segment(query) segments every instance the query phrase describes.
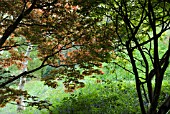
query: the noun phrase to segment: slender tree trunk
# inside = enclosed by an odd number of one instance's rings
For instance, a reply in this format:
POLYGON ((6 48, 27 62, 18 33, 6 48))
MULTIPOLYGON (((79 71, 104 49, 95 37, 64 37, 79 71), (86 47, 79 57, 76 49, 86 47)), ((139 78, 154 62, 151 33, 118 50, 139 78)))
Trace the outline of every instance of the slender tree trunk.
POLYGON ((137 92, 139 101, 142 114, 146 114, 146 111, 144 106, 143 101, 141 90, 140 85, 139 74, 138 73, 136 64, 134 59, 132 50, 130 49, 128 45, 130 44, 128 44, 126 45, 128 53, 128 54, 130 58, 133 70, 133 71, 135 75, 136 87, 137 92))
MULTIPOLYGON (((22 95, 18 97, 18 103, 17 101, 18 108, 17 106, 17 111, 24 110, 25 110, 24 95, 23 97, 22 95)), ((21 78, 20 76, 20 80, 19 84, 18 89, 22 91, 24 90, 24 86, 26 82, 26 76, 22 76, 21 78)), ((28 71, 27 70, 28 59, 26 58, 22 64, 23 64, 23 68, 22 72, 28 71)), ((31 51, 32 48, 31 43, 30 43, 25 54, 25 57, 29 57, 29 55, 31 51)))

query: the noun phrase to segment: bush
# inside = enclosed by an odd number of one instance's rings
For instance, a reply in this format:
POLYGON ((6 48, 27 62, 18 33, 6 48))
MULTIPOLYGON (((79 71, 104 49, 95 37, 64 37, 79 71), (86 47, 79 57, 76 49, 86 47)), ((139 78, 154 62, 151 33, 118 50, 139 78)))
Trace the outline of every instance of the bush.
POLYGON ((55 106, 54 110, 53 108, 53 113, 58 114, 88 114, 86 113, 93 114, 121 114, 136 113, 134 114, 140 113, 139 109, 140 110, 136 93, 134 83, 120 82, 113 82, 110 84, 103 83, 99 84, 90 84, 88 85, 84 88, 75 92, 69 97, 64 98, 60 104, 55 106))

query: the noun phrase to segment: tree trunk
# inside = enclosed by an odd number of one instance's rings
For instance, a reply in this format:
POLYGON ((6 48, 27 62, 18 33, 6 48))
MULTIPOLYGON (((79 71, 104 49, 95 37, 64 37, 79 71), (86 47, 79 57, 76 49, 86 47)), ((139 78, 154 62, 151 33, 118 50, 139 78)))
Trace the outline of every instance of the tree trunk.
MULTIPOLYGON (((17 106, 17 111, 24 110, 25 110, 24 95, 23 97, 22 95, 18 97, 17 105, 18 107, 17 106)), ((22 91, 24 90, 24 86, 26 82, 26 76, 22 76, 21 78, 20 76, 20 80, 19 84, 18 89, 22 91)), ((28 71, 27 70, 28 59, 26 58, 22 64, 23 64, 23 68, 22 72, 28 71)), ((28 57, 30 53, 32 48, 31 43, 29 43, 29 45, 25 54, 25 57, 28 57)))

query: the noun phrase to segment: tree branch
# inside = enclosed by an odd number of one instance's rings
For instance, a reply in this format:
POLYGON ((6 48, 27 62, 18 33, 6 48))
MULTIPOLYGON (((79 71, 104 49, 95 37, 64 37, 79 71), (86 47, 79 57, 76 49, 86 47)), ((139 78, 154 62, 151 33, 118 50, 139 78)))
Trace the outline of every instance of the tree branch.
POLYGON ((33 10, 37 0, 34 0, 32 4, 25 12, 21 12, 21 13, 13 24, 8 27, 5 31, 3 35, 0 39, 0 49, 2 46, 5 42, 12 32, 14 32, 18 25, 25 16, 27 15, 33 10))

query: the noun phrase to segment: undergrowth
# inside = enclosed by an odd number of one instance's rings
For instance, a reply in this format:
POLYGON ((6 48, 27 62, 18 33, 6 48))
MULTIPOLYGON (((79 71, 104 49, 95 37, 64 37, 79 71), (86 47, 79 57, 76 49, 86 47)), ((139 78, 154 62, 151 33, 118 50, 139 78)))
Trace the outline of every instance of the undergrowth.
MULTIPOLYGON (((97 81, 97 79, 90 79, 90 78, 86 81, 86 85, 84 88, 75 90, 73 93, 65 93, 64 91, 64 87, 61 85, 55 89, 44 86, 42 82, 38 81, 31 81, 27 83, 25 87, 28 92, 32 95, 38 96, 40 100, 46 100, 52 103, 53 105, 54 106, 50 108, 50 110, 51 111, 45 110, 39 110, 35 107, 27 107, 25 111, 21 112, 21 114, 49 114, 49 112, 51 112, 51 114, 140 114, 140 109, 138 101, 138 99, 135 88, 135 82, 133 81, 108 81, 110 80, 104 81, 97 81)), ((20 114, 16 112, 16 105, 10 104, 9 104, 4 108, 0 109, 0 114, 20 114)), ((167 90, 170 90, 169 81, 165 81, 162 88, 163 92, 161 94, 160 101, 168 95, 169 95, 169 91, 167 90)))

